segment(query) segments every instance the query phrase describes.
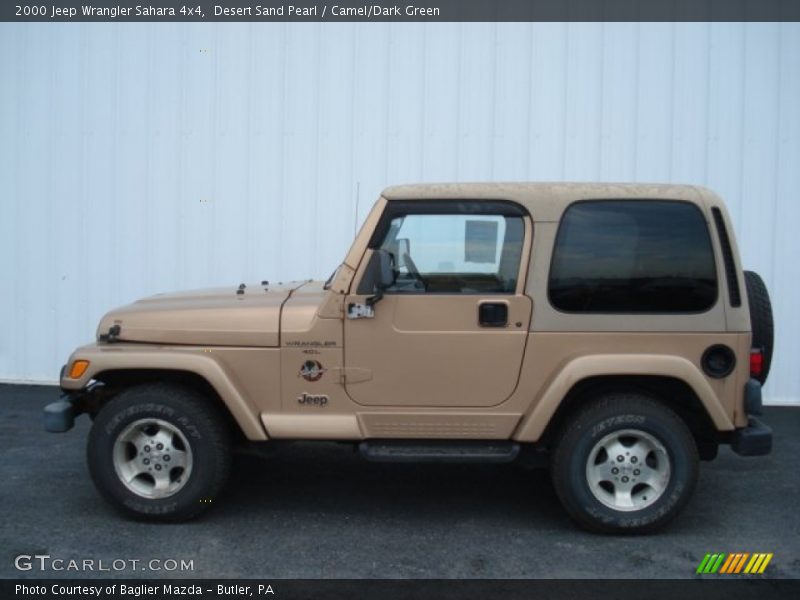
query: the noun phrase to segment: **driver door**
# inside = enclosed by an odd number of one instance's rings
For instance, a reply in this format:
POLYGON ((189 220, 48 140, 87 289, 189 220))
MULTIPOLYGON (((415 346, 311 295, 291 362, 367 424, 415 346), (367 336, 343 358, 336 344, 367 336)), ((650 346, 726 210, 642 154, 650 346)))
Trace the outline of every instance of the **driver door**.
POLYGON ((532 302, 523 292, 531 234, 531 221, 522 207, 505 201, 460 202, 392 201, 386 207, 354 282, 355 293, 346 298, 346 305, 363 305, 375 294, 367 268, 372 254, 380 250, 392 254, 396 279, 373 306, 373 317, 345 318, 345 372, 359 375, 346 378, 346 391, 355 402, 367 406, 427 407, 487 407, 501 404, 512 394, 518 382, 531 316, 532 302))

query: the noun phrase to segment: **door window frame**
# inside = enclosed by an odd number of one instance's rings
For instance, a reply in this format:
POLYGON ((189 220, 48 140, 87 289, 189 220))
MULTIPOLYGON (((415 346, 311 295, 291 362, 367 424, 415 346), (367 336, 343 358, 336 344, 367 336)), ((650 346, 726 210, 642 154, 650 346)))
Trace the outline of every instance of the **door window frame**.
POLYGON ((397 218, 412 215, 500 216, 521 218, 523 225, 523 236, 515 292, 470 293, 432 292, 412 292, 400 293, 386 292, 389 296, 441 296, 445 295, 460 296, 515 296, 524 295, 527 280, 532 248, 533 229, 531 216, 527 209, 516 202, 502 199, 482 200, 454 199, 421 200, 389 200, 369 240, 366 250, 357 269, 357 275, 354 279, 350 293, 354 295, 366 295, 358 291, 363 278, 366 267, 373 252, 380 247, 389 231, 392 221, 397 218))

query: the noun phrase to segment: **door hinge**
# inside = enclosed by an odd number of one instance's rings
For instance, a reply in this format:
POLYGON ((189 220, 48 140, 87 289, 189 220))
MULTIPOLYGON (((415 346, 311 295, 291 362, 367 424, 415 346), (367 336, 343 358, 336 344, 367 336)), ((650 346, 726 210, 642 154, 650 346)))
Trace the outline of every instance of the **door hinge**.
POLYGON ((373 318, 375 314, 373 306, 369 304, 364 304, 350 303, 347 307, 347 318, 350 319, 373 318))

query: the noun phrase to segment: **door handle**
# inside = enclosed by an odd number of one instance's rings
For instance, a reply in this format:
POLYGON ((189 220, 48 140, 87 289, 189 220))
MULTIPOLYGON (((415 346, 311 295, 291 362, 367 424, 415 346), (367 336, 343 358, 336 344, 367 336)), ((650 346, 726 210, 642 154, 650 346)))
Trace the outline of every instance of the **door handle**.
POLYGON ((478 310, 479 314, 478 316, 479 324, 484 327, 505 327, 508 322, 508 304, 504 302, 484 302, 479 304, 478 310))

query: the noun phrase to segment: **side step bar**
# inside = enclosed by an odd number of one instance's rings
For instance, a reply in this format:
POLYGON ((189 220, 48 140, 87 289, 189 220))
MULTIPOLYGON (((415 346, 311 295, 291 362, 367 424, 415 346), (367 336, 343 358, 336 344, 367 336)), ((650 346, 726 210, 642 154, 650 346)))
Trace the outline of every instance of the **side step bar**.
POLYGON ((502 440, 492 441, 430 440, 371 440, 359 443, 358 448, 364 458, 372 462, 463 462, 502 463, 514 461, 520 451, 520 445, 515 442, 502 440))

